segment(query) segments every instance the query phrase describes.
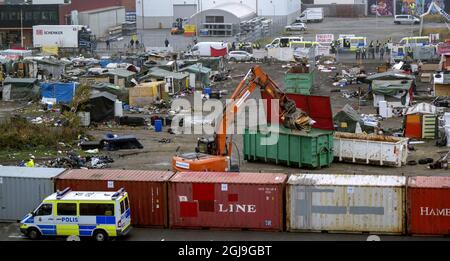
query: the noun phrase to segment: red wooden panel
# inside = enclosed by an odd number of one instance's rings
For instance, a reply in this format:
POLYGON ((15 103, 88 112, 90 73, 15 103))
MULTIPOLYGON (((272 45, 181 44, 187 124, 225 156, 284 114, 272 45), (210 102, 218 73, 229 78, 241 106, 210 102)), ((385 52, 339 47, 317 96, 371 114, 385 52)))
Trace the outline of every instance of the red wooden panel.
POLYGON ((414 138, 421 139, 422 137, 422 130, 421 115, 407 115, 406 121, 405 136, 406 137, 410 138, 414 138))

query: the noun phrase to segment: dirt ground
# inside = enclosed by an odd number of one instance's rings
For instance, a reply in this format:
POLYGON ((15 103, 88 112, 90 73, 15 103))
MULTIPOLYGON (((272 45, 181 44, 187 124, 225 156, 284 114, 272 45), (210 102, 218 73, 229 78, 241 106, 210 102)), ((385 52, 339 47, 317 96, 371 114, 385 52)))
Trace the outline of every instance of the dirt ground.
MULTIPOLYGON (((164 127, 164 132, 157 133, 152 129, 120 127, 120 129, 103 128, 89 131, 93 136, 100 138, 107 133, 112 133, 120 135, 130 134, 135 135, 144 146, 143 150, 125 150, 105 153, 115 158, 112 168, 129 169, 158 170, 171 170, 171 158, 177 152, 193 152, 199 135, 174 135, 167 132, 168 127, 164 127), (163 138, 171 139, 172 143, 158 143, 163 138)), ((337 163, 333 163, 331 167, 317 170, 292 168, 279 165, 260 163, 249 163, 242 160, 243 140, 242 136, 236 134, 234 137, 239 149, 241 162, 240 167, 241 171, 250 172, 273 172, 296 173, 319 173, 342 174, 380 174, 411 175, 441 175, 449 174, 448 170, 429 170, 427 165, 405 166, 401 168, 385 167, 337 163)), ((318 72, 316 76, 316 82, 311 94, 331 97, 332 110, 334 114, 341 110, 347 103, 357 108, 358 98, 345 99, 339 92, 331 92, 332 89, 340 88, 332 86, 333 80, 329 77, 335 74, 318 72)), ((416 160, 427 157, 438 159, 441 155, 438 151, 446 151, 446 148, 439 148, 434 145, 434 141, 428 141, 424 144, 417 144, 414 151, 410 151, 408 160, 416 160)), ((259 64, 283 89, 283 77, 286 70, 281 64, 259 64)), ((238 84, 242 77, 237 77, 213 87, 219 90, 227 89, 230 94, 238 84)), ((242 63, 232 65, 232 75, 241 75, 247 72, 253 64, 242 63)), ((383 128, 402 128, 402 118, 394 118, 382 122, 383 128)), ((419 95, 416 100, 432 101, 432 98, 427 95, 427 85, 418 83, 418 89, 419 95)), ((377 66, 382 63, 378 60, 370 60, 364 66, 368 73, 375 72, 377 66)), ((340 62, 337 67, 348 66, 355 63, 349 55, 340 62)), ((361 113, 376 113, 369 100, 369 105, 361 107, 361 113)), ((342 87, 347 90, 358 90, 358 86, 363 90, 367 90, 367 84, 342 87)), ((136 116, 150 117, 150 115, 132 114, 136 116)), ((240 158, 235 154, 234 159, 240 158)), ((254 94, 256 99, 258 94, 254 94)))

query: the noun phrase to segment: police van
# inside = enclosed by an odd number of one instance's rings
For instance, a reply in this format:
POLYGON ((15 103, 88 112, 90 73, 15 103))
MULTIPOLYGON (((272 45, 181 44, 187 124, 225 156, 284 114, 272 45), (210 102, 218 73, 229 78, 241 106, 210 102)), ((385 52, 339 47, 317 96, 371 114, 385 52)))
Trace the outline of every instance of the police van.
POLYGON ((23 218, 20 222, 20 229, 22 233, 31 239, 36 239, 42 236, 69 236, 92 237, 97 241, 105 241, 109 238, 113 238, 127 234, 131 228, 130 208, 128 194, 123 188, 116 192, 76 192, 66 188, 65 190, 57 192, 45 198, 38 208, 23 218))

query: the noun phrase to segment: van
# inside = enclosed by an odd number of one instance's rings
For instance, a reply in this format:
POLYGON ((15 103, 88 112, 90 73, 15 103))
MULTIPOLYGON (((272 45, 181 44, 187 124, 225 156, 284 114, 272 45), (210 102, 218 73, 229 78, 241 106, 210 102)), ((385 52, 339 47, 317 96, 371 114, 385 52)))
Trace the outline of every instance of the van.
POLYGON ((299 42, 303 41, 303 37, 277 37, 279 38, 275 38, 271 43, 266 45, 265 48, 266 50, 270 48, 285 47, 289 47, 290 43, 293 42, 299 42))
POLYGON ((396 15, 394 19, 394 23, 397 24, 418 24, 420 23, 420 19, 414 16, 410 15, 396 15))
POLYGON ((306 41, 295 41, 290 43, 290 47, 295 49, 296 48, 307 48, 316 47, 320 45, 318 42, 306 41))
POLYGON ((339 41, 340 49, 355 51, 359 48, 366 47, 367 45, 367 38, 365 37, 347 37, 345 38, 339 38, 338 41, 339 41), (343 40, 345 39, 346 41, 343 40))
POLYGON ((131 228, 130 207, 128 195, 123 188, 116 192, 73 192, 68 187, 64 190, 56 192, 44 199, 40 205, 33 211, 24 217, 20 222, 20 231, 26 236, 31 239, 36 239, 42 236, 69 236, 92 237, 97 241, 105 241, 109 238, 119 237, 127 234, 131 228))
POLYGON ((222 42, 199 42, 191 48, 189 53, 186 54, 186 56, 194 56, 199 57, 197 56, 204 57, 211 57, 212 55, 211 48, 213 48, 217 50, 225 50, 224 57, 227 53, 228 55, 229 48, 228 43, 222 42))
POLYGON ((419 36, 415 37, 408 37, 402 38, 399 44, 405 46, 423 46, 428 45, 430 44, 430 40, 428 36, 419 36))
POLYGON ((307 8, 306 10, 302 12, 300 16, 296 18, 295 23, 317 22, 322 22, 324 17, 323 8, 307 8))

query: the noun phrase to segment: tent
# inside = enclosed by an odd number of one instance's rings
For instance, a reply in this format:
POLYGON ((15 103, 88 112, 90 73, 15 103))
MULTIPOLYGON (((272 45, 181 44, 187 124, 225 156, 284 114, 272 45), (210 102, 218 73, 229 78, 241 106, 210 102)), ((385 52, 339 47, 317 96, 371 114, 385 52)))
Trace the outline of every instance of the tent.
POLYGON ((39 98, 39 91, 38 80, 35 78, 13 78, 7 77, 3 83, 2 95, 3 101, 20 100, 28 100, 35 99, 39 98))
POLYGON ((62 103, 67 104, 71 102, 72 102, 74 96, 76 91, 77 85, 78 84, 74 82, 68 83, 56 82, 52 83, 48 82, 49 83, 45 82, 40 84, 40 91, 42 98, 49 99, 47 100, 52 100, 56 103, 62 103))
POLYGON ((371 89, 373 93, 374 99, 374 107, 379 107, 379 101, 386 101, 392 105, 398 107, 402 107, 409 106, 413 99, 413 80, 374 80, 371 85, 371 89))
POLYGON ((85 106, 85 111, 90 113, 90 117, 92 122, 102 122, 114 119, 115 114, 114 109, 115 103, 117 96, 107 92, 96 93, 91 95, 89 100, 85 106))

